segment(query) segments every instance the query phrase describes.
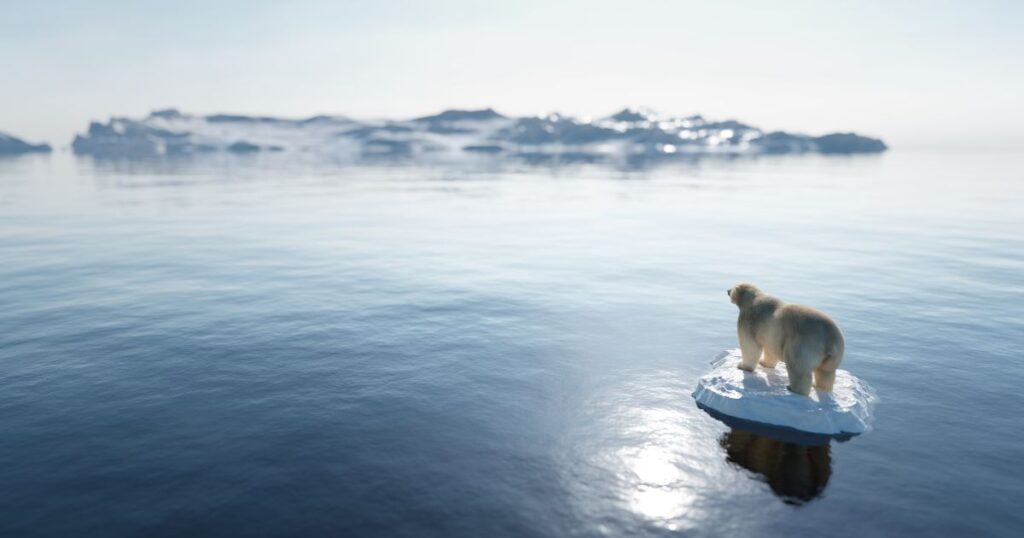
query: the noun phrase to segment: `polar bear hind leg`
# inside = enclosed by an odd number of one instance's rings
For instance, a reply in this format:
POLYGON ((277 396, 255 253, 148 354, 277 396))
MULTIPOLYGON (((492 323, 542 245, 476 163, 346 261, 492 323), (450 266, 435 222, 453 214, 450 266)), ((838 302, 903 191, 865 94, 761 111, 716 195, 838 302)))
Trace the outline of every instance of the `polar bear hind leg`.
POLYGON ((814 375, 814 385, 816 390, 820 392, 832 392, 836 376, 836 371, 842 358, 842 346, 837 349, 830 350, 825 358, 815 370, 814 375))
POLYGON ((788 388, 792 392, 806 396, 809 396, 811 387, 813 370, 806 366, 807 362, 806 358, 799 355, 806 352, 798 341, 788 341, 784 347, 783 352, 788 376, 790 381, 788 388))
POLYGON ((787 388, 792 392, 806 396, 809 396, 812 382, 812 372, 796 371, 787 367, 790 383, 787 388))
POLYGON ((814 371, 814 387, 819 392, 832 392, 836 376, 836 372, 835 367, 829 368, 826 361, 814 371))

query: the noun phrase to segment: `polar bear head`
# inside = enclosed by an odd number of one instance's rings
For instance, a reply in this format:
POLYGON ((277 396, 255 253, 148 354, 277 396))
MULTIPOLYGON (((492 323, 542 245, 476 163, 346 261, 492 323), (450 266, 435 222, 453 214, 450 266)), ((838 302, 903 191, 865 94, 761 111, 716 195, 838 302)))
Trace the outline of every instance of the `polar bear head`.
POLYGON ((760 293, 760 291, 755 285, 747 283, 741 283, 731 288, 727 291, 732 303, 742 308, 743 307, 750 304, 754 299, 756 295, 760 293))

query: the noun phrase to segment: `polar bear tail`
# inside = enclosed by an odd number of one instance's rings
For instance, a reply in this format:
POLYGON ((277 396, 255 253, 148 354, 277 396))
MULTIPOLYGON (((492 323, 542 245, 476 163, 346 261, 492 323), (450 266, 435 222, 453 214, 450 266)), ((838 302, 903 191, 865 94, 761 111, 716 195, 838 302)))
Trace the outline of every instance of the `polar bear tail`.
POLYGON ((845 349, 845 342, 842 334, 837 328, 836 333, 829 343, 830 344, 826 350, 826 354, 823 362, 828 364, 833 369, 837 368, 843 357, 845 349))

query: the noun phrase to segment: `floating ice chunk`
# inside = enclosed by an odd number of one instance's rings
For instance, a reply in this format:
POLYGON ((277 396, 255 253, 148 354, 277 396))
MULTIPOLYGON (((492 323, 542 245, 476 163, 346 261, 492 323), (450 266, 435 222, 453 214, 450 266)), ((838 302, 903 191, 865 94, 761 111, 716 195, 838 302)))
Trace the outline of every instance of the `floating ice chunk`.
POLYGON ((844 370, 837 370, 833 393, 817 393, 813 388, 810 397, 794 394, 787 389, 789 382, 785 366, 782 362, 772 370, 759 365, 755 372, 746 372, 737 367, 742 357, 738 349, 722 351, 712 363, 713 369, 699 380, 692 395, 699 406, 724 416, 816 434, 841 436, 858 434, 869 431, 873 407, 877 397, 868 384, 844 370))

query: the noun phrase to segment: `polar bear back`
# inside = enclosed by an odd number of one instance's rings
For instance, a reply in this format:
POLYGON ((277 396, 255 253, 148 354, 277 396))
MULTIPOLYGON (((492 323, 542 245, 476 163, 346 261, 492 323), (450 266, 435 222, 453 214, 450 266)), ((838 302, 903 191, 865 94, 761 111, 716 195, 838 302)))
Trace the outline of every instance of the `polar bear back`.
POLYGON ((826 314, 808 306, 796 304, 786 304, 775 313, 782 331, 784 342, 800 342, 800 346, 806 345, 810 349, 816 349, 820 346, 824 355, 830 355, 837 359, 841 357, 844 346, 844 339, 841 331, 836 323, 826 314))
POLYGON ((822 362, 827 360, 837 366, 842 358, 845 344, 843 335, 837 324, 826 314, 809 306, 785 303, 778 299, 767 295, 760 294, 753 302, 741 310, 740 325, 747 325, 751 329, 758 344, 771 354, 778 357, 791 367, 795 366, 813 370, 822 362), (794 360, 801 364, 791 364, 794 360))

